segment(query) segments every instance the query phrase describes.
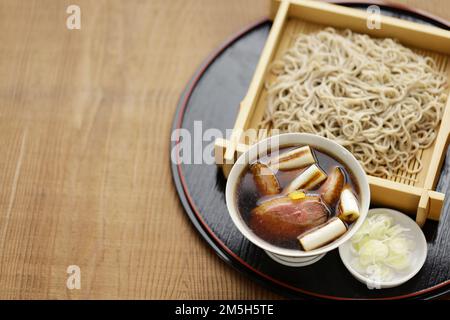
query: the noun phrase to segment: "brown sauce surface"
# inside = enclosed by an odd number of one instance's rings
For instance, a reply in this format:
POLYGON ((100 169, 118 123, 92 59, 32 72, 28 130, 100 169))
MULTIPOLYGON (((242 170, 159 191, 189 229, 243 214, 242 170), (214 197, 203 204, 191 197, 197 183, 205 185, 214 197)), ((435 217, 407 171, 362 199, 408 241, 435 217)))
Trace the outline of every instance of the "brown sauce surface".
MULTIPOLYGON (((252 210, 258 206, 261 202, 276 196, 264 197, 260 195, 253 178, 251 171, 247 168, 240 178, 237 188, 237 202, 239 211, 245 222, 256 235, 274 245, 284 248, 301 250, 299 244, 297 237, 288 240, 284 239, 283 240, 270 238, 261 233, 255 232, 250 223, 250 219, 252 215, 252 210)), ((317 161, 316 164, 329 176, 333 168, 337 166, 341 168, 345 178, 345 184, 349 185, 356 196, 359 198, 359 189, 351 172, 339 161, 319 149, 311 148, 317 161)), ((280 170, 276 171, 276 176, 280 185, 283 189, 302 172, 308 167, 304 168, 284 171, 280 170)), ((278 152, 274 152, 261 158, 257 160, 263 163, 267 163, 269 159, 278 155, 299 147, 283 147, 278 152)), ((330 212, 328 219, 337 215, 337 203, 333 207, 329 207, 330 212)), ((319 194, 318 191, 325 181, 312 189, 308 190, 308 194, 319 194)))

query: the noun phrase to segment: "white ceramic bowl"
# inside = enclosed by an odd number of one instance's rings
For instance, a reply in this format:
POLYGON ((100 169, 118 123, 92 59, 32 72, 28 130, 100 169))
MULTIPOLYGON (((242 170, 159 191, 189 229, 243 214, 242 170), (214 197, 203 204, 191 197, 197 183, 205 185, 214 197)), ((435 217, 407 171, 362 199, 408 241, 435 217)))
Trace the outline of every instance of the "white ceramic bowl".
POLYGON ((251 147, 238 158, 231 171, 228 178, 226 188, 226 202, 229 213, 234 223, 241 233, 250 241, 259 247, 265 250, 271 258, 280 263, 290 266, 303 266, 311 264, 317 261, 321 258, 329 251, 333 250, 352 237, 352 236, 362 224, 367 214, 370 202, 370 191, 367 177, 362 167, 353 155, 340 145, 333 141, 316 135, 303 133, 288 133, 271 137, 261 141, 251 147), (247 169, 248 165, 257 159, 259 155, 267 154, 271 150, 275 150, 287 146, 301 146, 308 145, 314 148, 324 151, 337 160, 348 169, 352 173, 357 185, 359 186, 360 216, 356 222, 352 224, 348 231, 338 239, 320 248, 306 252, 306 251, 283 248, 274 245, 262 239, 252 232, 243 219, 237 208, 236 190, 239 180, 243 172, 247 169))
POLYGON ((361 274, 353 267, 351 263, 355 256, 351 252, 351 241, 347 241, 339 247, 339 252, 341 259, 346 267, 355 278, 366 285, 370 288, 375 288, 380 289, 385 288, 389 288, 401 285, 416 275, 421 269, 425 262, 427 254, 427 243, 424 235, 417 223, 405 214, 395 210, 383 208, 370 209, 368 214, 373 214, 382 213, 387 214, 393 217, 395 222, 410 230, 404 233, 416 244, 412 253, 411 266, 403 272, 399 273, 393 280, 384 282, 375 282, 361 274))

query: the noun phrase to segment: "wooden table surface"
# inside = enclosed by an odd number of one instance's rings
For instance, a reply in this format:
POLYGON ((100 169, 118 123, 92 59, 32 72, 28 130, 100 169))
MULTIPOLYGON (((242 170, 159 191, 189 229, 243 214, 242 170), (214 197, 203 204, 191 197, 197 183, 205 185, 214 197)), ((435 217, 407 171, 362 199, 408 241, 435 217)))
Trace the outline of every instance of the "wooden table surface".
MULTIPOLYGON (((172 184, 168 148, 171 124, 178 98, 190 77, 204 58, 225 39, 248 24, 268 14, 269 2, 264 0, 152 0, 148 1, 120 0, 38 0, 32 1, 0 0, 0 298, 19 299, 135 298, 140 299, 279 298, 236 272, 219 259, 197 234, 184 213, 172 184), (66 29, 67 6, 74 3, 81 7, 81 30, 66 29), (79 265, 81 272, 81 289, 69 290, 66 286, 68 265, 79 265)), ((450 3, 446 0, 409 0, 404 2, 450 20, 450 3)))

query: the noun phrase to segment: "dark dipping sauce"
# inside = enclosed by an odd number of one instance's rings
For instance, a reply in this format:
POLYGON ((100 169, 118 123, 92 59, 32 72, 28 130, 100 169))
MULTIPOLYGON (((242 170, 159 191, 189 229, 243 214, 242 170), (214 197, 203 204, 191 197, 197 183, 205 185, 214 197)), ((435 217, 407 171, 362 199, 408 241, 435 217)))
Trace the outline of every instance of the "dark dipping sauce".
MULTIPOLYGON (((263 196, 258 189, 250 168, 251 163, 241 176, 236 190, 237 194, 237 202, 239 211, 245 222, 256 235, 266 241, 274 245, 284 248, 302 250, 299 243, 298 237, 302 232, 289 239, 283 239, 268 234, 261 229, 259 224, 265 223, 253 220, 253 225, 251 221, 254 209, 263 202, 271 199, 280 197, 280 195, 263 196)), ((359 200, 359 189, 351 172, 338 160, 332 157, 323 151, 310 147, 316 159, 316 165, 320 167, 329 177, 331 172, 335 167, 339 167, 344 175, 345 185, 350 186, 353 193, 359 200)), ((275 175, 282 190, 287 186, 299 175, 309 167, 309 165, 303 168, 288 170, 278 170, 275 175)), ((277 152, 273 152, 266 156, 259 158, 257 162, 267 164, 270 160, 282 154, 302 146, 281 147, 277 152)), ((327 204, 328 214, 327 220, 338 215, 338 202, 331 206, 327 204)), ((326 180, 314 187, 303 192, 308 195, 320 195, 321 188, 326 180)), ((312 228, 306 228, 303 232, 307 231, 312 228)))

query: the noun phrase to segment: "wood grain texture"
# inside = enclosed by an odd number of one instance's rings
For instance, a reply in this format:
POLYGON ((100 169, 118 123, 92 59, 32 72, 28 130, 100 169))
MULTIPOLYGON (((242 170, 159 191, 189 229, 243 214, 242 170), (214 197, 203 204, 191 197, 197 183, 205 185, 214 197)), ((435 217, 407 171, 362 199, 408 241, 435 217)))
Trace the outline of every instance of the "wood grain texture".
MULTIPOLYGON (((193 299, 210 298, 273 298, 277 297, 234 271, 217 258, 196 233, 185 216, 174 189, 170 175, 168 145, 172 120, 178 98, 188 80, 203 59, 226 38, 251 22, 269 14, 269 2, 264 0, 234 0, 220 1, 198 0, 121 0, 72 1, 44 0, 23 1, 0 0, 0 155, 0 298, 8 299, 153 298, 193 299), (67 5, 74 3, 82 8, 82 30, 70 31, 65 26, 67 5), (66 267, 73 264, 81 267, 81 290, 67 290, 66 285, 66 267)), ((402 1, 450 19, 450 3, 443 0, 402 1)))

